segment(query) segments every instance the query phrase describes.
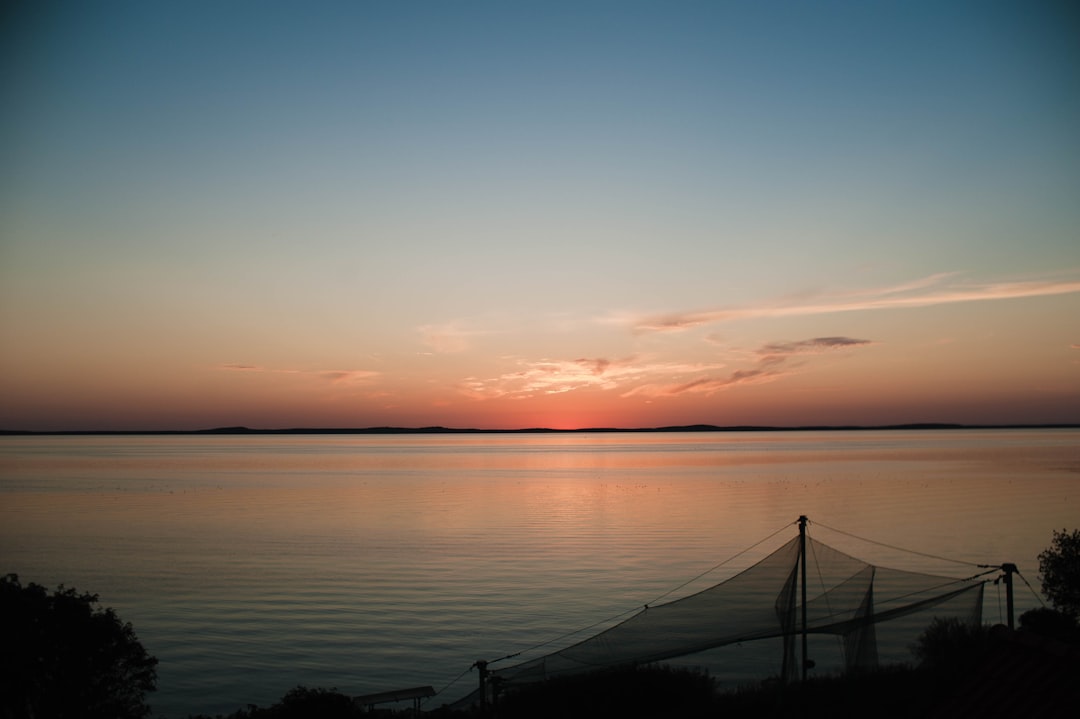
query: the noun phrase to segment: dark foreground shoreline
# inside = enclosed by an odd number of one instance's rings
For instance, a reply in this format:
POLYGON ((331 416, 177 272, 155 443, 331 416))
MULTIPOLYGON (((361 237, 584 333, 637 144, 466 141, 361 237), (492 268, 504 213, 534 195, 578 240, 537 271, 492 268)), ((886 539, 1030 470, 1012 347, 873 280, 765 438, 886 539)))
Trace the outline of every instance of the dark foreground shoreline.
POLYGON ((227 715, 193 715, 187 719, 358 719, 375 715, 391 719, 421 716, 445 719, 629 719, 860 719, 869 715, 878 719, 953 719, 958 716, 985 719, 1014 719, 1020 716, 1071 716, 1080 698, 1080 686, 1073 680, 1080 665, 1080 645, 999 626, 981 646, 957 644, 945 647, 947 660, 921 666, 897 665, 846 675, 826 675, 785 684, 775 680, 724 690, 708 674, 656 665, 621 668, 550 680, 505 693, 485 708, 475 704, 429 706, 418 714, 411 709, 366 707, 336 690, 295 688, 273 706, 262 709, 254 705, 227 715))
POLYGON ((188 430, 18 430, 0 429, 0 436, 175 436, 226 435, 343 435, 432 434, 567 434, 600 433, 747 432, 783 432, 957 430, 1080 429, 1080 423, 1002 424, 978 425, 939 423, 911 423, 892 425, 825 425, 803 426, 762 426, 752 425, 720 426, 704 424, 638 428, 596 427, 574 429, 532 428, 508 429, 454 428, 438 426, 414 428, 385 426, 361 428, 250 428, 241 426, 188 430))

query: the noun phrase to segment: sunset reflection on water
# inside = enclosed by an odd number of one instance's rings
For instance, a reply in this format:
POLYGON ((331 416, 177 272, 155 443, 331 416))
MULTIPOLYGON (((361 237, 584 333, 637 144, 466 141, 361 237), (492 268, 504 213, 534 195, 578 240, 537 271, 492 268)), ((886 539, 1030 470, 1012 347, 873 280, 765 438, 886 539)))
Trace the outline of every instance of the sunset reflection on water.
MULTIPOLYGON (((887 566, 961 576, 966 566, 900 552, 894 546, 967 563, 1015 562, 1037 587, 1037 553, 1048 545, 1052 530, 1077 524, 1080 436, 1077 431, 997 431, 642 434, 175 437, 5 437, 0 444, 0 561, 24 580, 95 591, 126 618, 161 661, 159 702, 181 711, 231 711, 249 701, 268 703, 299 682, 363 693, 388 686, 446 682, 477 657, 504 655, 641 606, 718 564, 724 565, 680 590, 684 594, 731 576, 791 537, 799 514, 809 515, 811 535, 847 553, 887 566), (184 704, 192 691, 214 706, 184 704), (775 538, 739 554, 775 532, 775 538)), ((1016 597, 1019 612, 1038 603, 1027 590, 1016 597)), ((997 609, 988 593, 987 618, 997 609)))

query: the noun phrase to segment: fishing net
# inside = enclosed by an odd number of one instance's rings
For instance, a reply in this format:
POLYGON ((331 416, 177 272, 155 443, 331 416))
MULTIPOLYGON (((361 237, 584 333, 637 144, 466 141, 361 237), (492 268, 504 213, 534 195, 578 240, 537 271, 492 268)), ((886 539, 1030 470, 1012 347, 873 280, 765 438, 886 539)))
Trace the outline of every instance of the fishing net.
POLYGON ((490 672, 505 686, 535 682, 554 677, 612 667, 650 663, 692 654, 716 647, 780 637, 783 655, 782 674, 786 680, 798 677, 798 644, 802 633, 837 635, 847 670, 871 669, 879 663, 878 641, 883 631, 892 631, 889 646, 910 645, 934 617, 954 617, 966 622, 981 623, 983 581, 975 578, 957 579, 874 566, 807 537, 805 624, 800 571, 800 537, 795 537, 759 562, 723 582, 683 598, 645 608, 628 619, 592 637, 537 658, 490 672))

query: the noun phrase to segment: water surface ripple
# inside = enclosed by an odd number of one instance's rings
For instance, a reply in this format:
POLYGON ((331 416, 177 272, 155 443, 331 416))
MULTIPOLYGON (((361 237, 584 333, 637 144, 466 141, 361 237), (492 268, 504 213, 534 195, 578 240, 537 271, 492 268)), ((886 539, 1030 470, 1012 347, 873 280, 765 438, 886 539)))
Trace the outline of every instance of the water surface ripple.
MULTIPOLYGON (((790 524, 779 536, 667 598, 693 592, 742 570, 792 536, 798 515, 811 517, 811 534, 843 551, 888 566, 962 577, 965 566, 911 555, 825 530, 831 527, 896 546, 971 563, 1011 562, 1037 587, 1037 554, 1050 543, 1051 530, 1079 526, 1080 432, 1073 430, 965 430, 953 431, 474 435, 0 437, 0 570, 50 587, 61 583, 94 593, 132 624, 148 650, 159 658, 159 690, 152 699, 158 717, 231 712, 253 702, 266 707, 298 683, 360 694, 422 684, 444 687, 477 659, 496 659, 634 610, 790 524)), ((722 681, 736 683, 752 673, 778 671, 779 653, 739 647, 683 660, 709 666, 722 681)), ((428 708, 469 692, 476 676, 469 675, 428 708)), ((986 619, 998 621, 1000 600, 992 586, 987 592, 986 619)), ((1018 612, 1036 605, 1025 587, 1018 595, 1018 612)))

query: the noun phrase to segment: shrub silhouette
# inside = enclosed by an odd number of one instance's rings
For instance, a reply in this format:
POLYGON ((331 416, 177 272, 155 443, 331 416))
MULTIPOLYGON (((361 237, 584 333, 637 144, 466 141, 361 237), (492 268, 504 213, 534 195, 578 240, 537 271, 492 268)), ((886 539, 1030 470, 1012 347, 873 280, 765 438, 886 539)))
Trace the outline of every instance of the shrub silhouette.
POLYGON ((1075 620, 1080 618, 1080 530, 1066 531, 1053 531, 1052 545, 1039 555, 1040 575, 1043 593, 1049 598, 1054 608, 1075 620))
POLYGON ((360 716, 361 710, 354 706, 350 697, 336 691, 336 689, 308 688, 301 685, 287 692, 280 702, 268 711, 268 716, 277 719, 308 719, 314 717, 321 719, 349 719, 360 716))
POLYGON ((0 581, 0 636, 4 648, 0 655, 0 714, 6 719, 78 718, 83 719, 141 719, 151 712, 143 697, 156 688, 156 659, 146 652, 129 623, 123 623, 112 609, 96 607, 98 596, 61 586, 51 594, 42 586, 32 583, 23 588, 17 575, 9 574, 0 581))
MULTIPOLYGON (((350 696, 340 693, 337 689, 311 688, 300 685, 290 690, 274 705, 264 708, 251 704, 245 709, 240 709, 230 714, 212 716, 201 714, 190 716, 189 719, 359 719, 370 715, 352 701, 350 696)), ((389 716, 413 716, 412 712, 402 712, 387 710, 376 710, 376 715, 389 716)))
POLYGON ((498 715, 518 719, 546 719, 551 716, 566 719, 593 719, 597 717, 618 717, 622 719, 658 719, 670 717, 694 718, 714 715, 715 685, 710 677, 689 670, 655 666, 643 666, 608 670, 582 675, 555 678, 541 684, 527 686, 509 693, 499 701, 498 715))
POLYGON ((1080 625, 1074 617, 1050 608, 1042 607, 1029 610, 1020 616, 1019 621, 1021 630, 1036 635, 1071 644, 1080 644, 1080 625))
POLYGON ((947 618, 934 618, 910 649, 922 668, 941 673, 952 674, 964 673, 973 669, 983 658, 989 645, 989 628, 984 625, 975 625, 961 621, 954 617, 947 618))

